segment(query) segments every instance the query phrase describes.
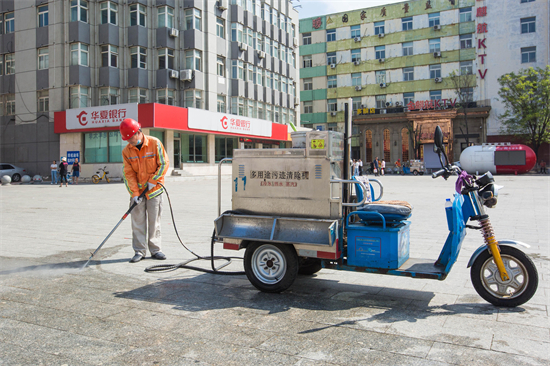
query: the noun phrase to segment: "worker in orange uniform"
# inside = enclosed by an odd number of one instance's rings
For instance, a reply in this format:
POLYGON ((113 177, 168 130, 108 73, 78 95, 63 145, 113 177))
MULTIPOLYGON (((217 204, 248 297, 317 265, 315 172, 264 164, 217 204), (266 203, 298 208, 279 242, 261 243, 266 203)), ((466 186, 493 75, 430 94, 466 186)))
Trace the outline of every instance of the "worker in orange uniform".
POLYGON ((162 209, 162 194, 165 190, 159 183, 164 183, 164 178, 169 167, 169 161, 162 142, 157 138, 143 134, 140 124, 134 120, 127 117, 120 125, 121 140, 127 141, 128 145, 122 150, 123 160, 123 178, 126 186, 131 196, 130 204, 137 203, 131 214, 132 220, 132 244, 135 254, 129 262, 134 263, 138 262, 145 257, 148 248, 153 259, 163 260, 167 257, 161 252, 161 229, 160 225, 162 209), (138 196, 145 190, 147 190, 144 200, 138 196))

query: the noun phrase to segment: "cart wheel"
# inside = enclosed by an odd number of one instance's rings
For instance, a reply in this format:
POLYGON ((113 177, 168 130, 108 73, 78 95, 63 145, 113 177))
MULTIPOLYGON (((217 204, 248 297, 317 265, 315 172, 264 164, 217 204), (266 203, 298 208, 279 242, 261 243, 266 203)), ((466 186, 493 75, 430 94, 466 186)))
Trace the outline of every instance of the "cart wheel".
POLYGON ((92 178, 92 182, 95 184, 99 183, 100 179, 98 175, 93 175, 92 178))
POLYGON ((321 260, 317 258, 300 258, 299 267, 298 273, 304 275, 312 275, 320 271, 322 268, 321 260))
POLYGON ((417 176, 419 173, 417 170, 414 170, 413 173, 413 175, 417 176))
POLYGON ((244 266, 246 275, 251 283, 260 291, 273 293, 282 292, 291 286, 297 276, 298 270, 298 257, 292 245, 285 244, 252 243, 247 247, 244 258, 244 266))
POLYGON ((471 268, 471 279, 475 289, 481 297, 495 306, 510 307, 514 307, 525 303, 530 300, 537 290, 538 284, 538 273, 534 264, 526 254, 516 248, 508 246, 500 246, 502 260, 510 279, 506 281, 501 280, 497 267, 493 260, 492 256, 486 248, 476 259, 471 268))

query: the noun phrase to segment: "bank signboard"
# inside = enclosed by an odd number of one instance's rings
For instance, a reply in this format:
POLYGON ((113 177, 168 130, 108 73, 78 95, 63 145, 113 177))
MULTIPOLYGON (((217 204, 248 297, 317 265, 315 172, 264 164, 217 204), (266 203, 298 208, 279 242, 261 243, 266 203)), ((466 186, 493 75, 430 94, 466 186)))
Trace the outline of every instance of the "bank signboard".
POLYGON ((124 104, 82 108, 75 108, 66 110, 66 129, 68 130, 89 129, 111 127, 118 127, 124 118, 130 118, 138 120, 138 103, 130 103, 128 104, 124 104))
POLYGON ((192 108, 188 108, 188 125, 189 129, 193 129, 210 131, 254 136, 271 137, 272 135, 272 122, 243 116, 241 116, 223 113, 218 113, 192 108))

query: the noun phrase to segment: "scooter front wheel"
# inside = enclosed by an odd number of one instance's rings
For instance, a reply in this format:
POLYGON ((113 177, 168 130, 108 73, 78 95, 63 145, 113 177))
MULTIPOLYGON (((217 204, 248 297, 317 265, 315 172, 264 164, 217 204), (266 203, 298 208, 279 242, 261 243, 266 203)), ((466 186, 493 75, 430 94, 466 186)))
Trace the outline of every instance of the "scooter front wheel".
POLYGON ((500 252, 502 260, 508 275, 509 279, 504 282, 501 278, 498 269, 491 254, 488 249, 484 250, 476 259, 471 268, 471 280, 475 289, 481 297, 490 303, 496 306, 507 307, 515 307, 523 304, 530 300, 537 290, 538 284, 538 272, 532 260, 523 252, 513 247, 507 246, 500 246, 500 252))
POLYGON ((92 178, 92 182, 95 184, 99 183, 100 179, 98 175, 93 175, 92 178))

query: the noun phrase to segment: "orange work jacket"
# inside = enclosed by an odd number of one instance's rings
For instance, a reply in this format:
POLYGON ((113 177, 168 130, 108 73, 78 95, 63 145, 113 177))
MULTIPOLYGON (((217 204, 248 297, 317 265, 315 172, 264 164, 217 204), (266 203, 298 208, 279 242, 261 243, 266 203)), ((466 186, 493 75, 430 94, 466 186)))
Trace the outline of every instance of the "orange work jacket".
POLYGON ((164 189, 157 183, 164 183, 164 178, 169 167, 169 161, 163 145, 157 138, 143 134, 144 140, 141 149, 129 144, 122 150, 123 160, 123 178, 127 189, 132 197, 139 196, 147 187, 147 183, 155 184, 155 187, 146 193, 147 199, 153 198, 163 193, 164 189))

